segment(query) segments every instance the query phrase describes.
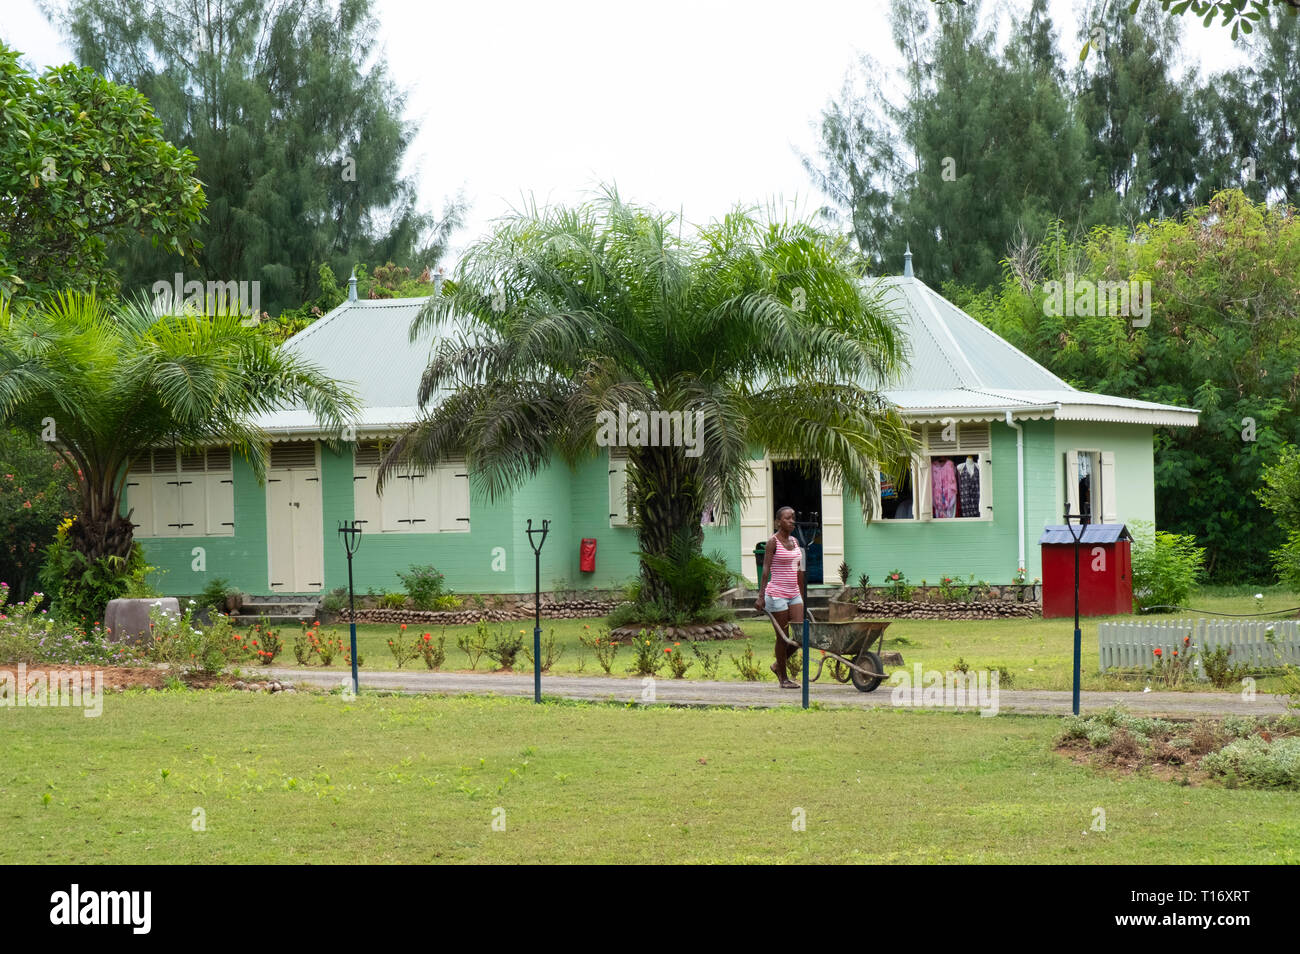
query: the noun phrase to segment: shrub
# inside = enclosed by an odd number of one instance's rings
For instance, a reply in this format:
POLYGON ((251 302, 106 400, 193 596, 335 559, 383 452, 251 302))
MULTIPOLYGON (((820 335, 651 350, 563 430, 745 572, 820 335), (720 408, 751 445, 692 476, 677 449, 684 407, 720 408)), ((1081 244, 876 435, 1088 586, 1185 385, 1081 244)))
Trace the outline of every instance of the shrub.
POLYGON ((462 600, 452 594, 447 593, 439 596, 434 599, 431 609, 437 611, 452 611, 460 608, 462 604, 462 600))
POLYGON ((1213 651, 1201 653, 1201 662, 1206 675, 1215 688, 1226 688, 1240 681, 1249 672, 1249 667, 1244 663, 1230 664, 1231 647, 1223 646, 1218 646, 1213 651))
POLYGON ((379 608, 384 609, 400 609, 405 608, 406 602, 406 598, 405 594, 393 592, 387 592, 382 595, 379 600, 379 608))
POLYGON ((56 618, 73 623, 102 619, 108 602, 124 596, 133 579, 152 569, 145 563, 140 545, 134 542, 127 560, 113 555, 92 562, 69 544, 68 533, 72 520, 62 523, 45 552, 45 560, 39 575, 43 590, 51 599, 51 612, 56 618))
POLYGON ((497 633, 491 644, 485 647, 486 654, 498 664, 498 668, 502 670, 513 670, 517 657, 522 650, 524 641, 523 636, 525 631, 521 630, 516 633, 508 633, 503 630, 497 633))
POLYGON ((348 591, 346 587, 338 587, 327 594, 322 600, 321 609, 332 616, 336 616, 348 607, 348 591))
POLYGON ((708 556, 696 550, 693 534, 689 528, 683 528, 674 536, 665 554, 651 554, 644 551, 637 552, 642 563, 662 581, 668 592, 671 612, 684 613, 689 621, 699 618, 715 604, 721 592, 732 585, 735 575, 726 565, 725 556, 716 552, 708 556))
POLYGON ((721 647, 710 653, 701 649, 698 643, 692 642, 690 645, 692 652, 701 665, 704 679, 716 679, 722 651, 721 647))
POLYGON ((457 646, 467 657, 470 663, 471 670, 476 669, 478 661, 487 649, 489 640, 489 632, 486 623, 479 622, 474 631, 465 631, 457 636, 457 646))
POLYGON ((896 569, 887 574, 885 581, 890 590, 890 595, 893 600, 900 601, 910 601, 916 588, 907 584, 905 576, 901 570, 896 569))
POLYGON ((417 644, 428 670, 437 670, 445 663, 446 657, 445 645, 446 639, 445 632, 440 635, 437 641, 433 641, 430 633, 423 633, 417 644))
POLYGON ((430 565, 412 565, 406 573, 398 571, 398 575, 415 608, 422 610, 433 610, 439 608, 436 604, 439 597, 444 595, 445 575, 430 565))
POLYGON ((395 660, 396 664, 399 669, 420 654, 419 638, 409 642, 405 639, 406 624, 400 624, 394 638, 390 638, 387 642, 388 647, 395 660))
POLYGON ((1188 674, 1192 661, 1196 655, 1196 649, 1190 645, 1190 633, 1184 637, 1181 648, 1174 648, 1167 652, 1158 647, 1153 652, 1153 678, 1160 680, 1166 687, 1173 688, 1178 686, 1188 674))
POLYGON ((970 591, 970 587, 960 582, 958 578, 944 575, 940 580, 940 598, 945 601, 965 601, 970 591))
POLYGON ((579 638, 582 645, 593 650, 599 664, 607 675, 611 674, 612 668, 620 646, 618 642, 610 638, 607 630, 603 630, 593 637, 584 632, 579 638))
POLYGON ((1186 602, 1192 588, 1201 576, 1205 549, 1197 546, 1195 536, 1156 531, 1150 536, 1144 530, 1152 525, 1146 522, 1136 521, 1133 526, 1138 529, 1132 548, 1132 577, 1135 604, 1142 609, 1158 606, 1176 607, 1186 602))
POLYGON ((680 642, 675 642, 672 647, 667 647, 666 655, 669 668, 673 678, 682 679, 692 664, 681 648, 680 642))
POLYGON ((1253 735, 1229 743, 1220 750, 1206 755, 1201 761, 1201 767, 1212 775, 1234 776, 1247 785, 1258 787, 1300 788, 1300 737, 1288 736, 1267 740, 1259 735, 1253 735))
MULTIPOLYGON (((548 672, 563 654, 563 648, 557 647, 554 630, 550 630, 546 639, 540 641, 541 651, 541 671, 548 672)), ((531 667, 535 664, 531 644, 526 640, 522 651, 531 667)))
POLYGON ((752 646, 747 646, 745 652, 739 657, 734 655, 730 657, 742 679, 749 681, 758 681, 764 678, 761 662, 756 659, 752 646))
POLYGON ((151 625, 150 642, 151 653, 155 661, 163 662, 183 671, 208 674, 220 672, 232 658, 246 658, 247 651, 238 644, 242 641, 226 638, 232 634, 222 626, 197 627, 193 625, 194 603, 190 604, 180 615, 173 615, 156 606, 150 610, 151 625))
POLYGON ((661 630, 656 630, 650 633, 643 629, 631 641, 636 654, 632 664, 628 671, 637 675, 655 675, 666 663, 661 630))
POLYGON ((306 624, 302 622, 300 633, 295 636, 293 648, 295 659, 301 665, 310 665, 313 658, 317 656, 317 645, 320 639, 317 628, 308 628, 306 624))
MULTIPOLYGON (((249 635, 249 644, 247 648, 262 665, 271 665, 277 656, 282 652, 284 647, 278 629, 264 628, 260 623, 254 625, 249 635)), ((222 615, 218 615, 218 619, 225 620, 228 626, 228 618, 222 615)))
POLYGON ((851 569, 849 565, 846 561, 842 561, 838 568, 838 572, 841 583, 841 585, 847 586, 849 580, 851 576, 851 569))

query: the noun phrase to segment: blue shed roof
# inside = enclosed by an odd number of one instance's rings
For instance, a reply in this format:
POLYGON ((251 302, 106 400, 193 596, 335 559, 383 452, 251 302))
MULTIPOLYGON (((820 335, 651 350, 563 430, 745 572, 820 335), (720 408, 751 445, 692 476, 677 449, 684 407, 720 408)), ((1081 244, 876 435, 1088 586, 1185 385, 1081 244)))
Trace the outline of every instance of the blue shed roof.
MULTIPOLYGON (((1083 526, 1080 544, 1114 543, 1121 539, 1132 541, 1132 537, 1125 524, 1103 524, 1094 523, 1083 526)), ((1074 541, 1070 528, 1065 525, 1047 525, 1044 529, 1038 544, 1064 544, 1073 545, 1074 541)), ((1079 528, 1077 524, 1073 528, 1075 533, 1079 533, 1079 528)))

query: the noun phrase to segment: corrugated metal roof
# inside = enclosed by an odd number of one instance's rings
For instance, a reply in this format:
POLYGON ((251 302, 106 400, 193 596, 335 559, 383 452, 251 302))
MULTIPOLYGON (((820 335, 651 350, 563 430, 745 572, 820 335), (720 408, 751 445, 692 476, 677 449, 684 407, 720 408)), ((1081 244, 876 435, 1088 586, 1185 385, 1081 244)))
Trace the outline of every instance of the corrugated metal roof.
MULTIPOLYGON (((1080 544, 1114 543, 1122 539, 1131 541, 1132 537, 1125 524, 1105 524, 1091 523, 1083 527, 1080 544)), ((1064 525, 1046 525, 1038 544, 1074 544, 1074 538, 1071 534, 1071 528, 1064 525)), ((1074 533, 1080 533, 1077 523, 1073 528, 1074 533)))
MULTIPOLYGON (((1195 426, 1198 412, 1190 409, 1080 391, 1063 381, 914 277, 897 276, 880 279, 871 286, 883 305, 895 314, 907 344, 910 366, 883 392, 905 415, 986 419, 1002 418, 1009 409, 1014 417, 1195 426)), ((413 344, 409 339, 410 325, 428 298, 347 301, 285 343, 285 347, 322 369, 329 376, 353 388, 366 410, 357 424, 360 430, 399 429, 417 419, 416 398, 419 382, 429 360, 434 337, 429 331, 413 344)), ((256 424, 274 435, 309 433, 315 421, 303 408, 293 408, 258 417, 256 424)), ((457 321, 439 332, 444 335, 464 330, 465 324, 457 321)), ((865 387, 875 387, 877 382, 859 382, 865 387)))
POLYGON ((898 319, 908 342, 910 365, 898 383, 891 382, 891 390, 922 391, 961 389, 1005 391, 1037 390, 1074 391, 1069 385, 914 277, 893 276, 881 279, 871 288, 898 319))

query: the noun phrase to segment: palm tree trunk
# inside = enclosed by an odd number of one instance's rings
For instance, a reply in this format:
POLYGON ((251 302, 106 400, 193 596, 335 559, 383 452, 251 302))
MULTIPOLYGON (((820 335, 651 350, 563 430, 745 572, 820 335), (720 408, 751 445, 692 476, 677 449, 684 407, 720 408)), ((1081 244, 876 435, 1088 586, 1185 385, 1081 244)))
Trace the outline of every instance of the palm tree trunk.
MULTIPOLYGON (((633 501, 636 508, 639 539, 642 551, 657 555, 666 554, 675 536, 684 531, 690 534, 693 548, 697 553, 702 547, 703 533, 700 523, 701 507, 694 462, 684 456, 680 448, 662 447, 647 447, 633 452, 630 471, 633 501)), ((675 601, 665 582, 642 561, 641 570, 643 599, 660 601, 669 606, 675 606, 675 601)))

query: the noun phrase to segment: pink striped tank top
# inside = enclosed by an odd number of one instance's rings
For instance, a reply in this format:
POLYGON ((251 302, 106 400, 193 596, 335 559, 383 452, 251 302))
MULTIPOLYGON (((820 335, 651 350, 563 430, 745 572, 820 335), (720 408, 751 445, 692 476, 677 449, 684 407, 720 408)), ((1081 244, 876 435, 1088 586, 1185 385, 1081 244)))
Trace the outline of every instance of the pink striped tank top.
POLYGON ((774 535, 768 542, 768 552, 772 552, 772 563, 769 582, 765 592, 768 596, 790 599, 800 595, 797 576, 802 554, 799 546, 789 549, 782 545, 778 536, 774 535))

